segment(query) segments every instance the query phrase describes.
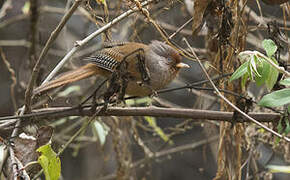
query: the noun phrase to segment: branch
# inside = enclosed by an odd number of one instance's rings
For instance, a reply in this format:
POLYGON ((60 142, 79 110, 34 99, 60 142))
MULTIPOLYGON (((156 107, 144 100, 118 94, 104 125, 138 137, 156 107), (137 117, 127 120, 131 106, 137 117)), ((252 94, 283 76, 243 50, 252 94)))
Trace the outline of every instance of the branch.
MULTIPOLYGON (((254 54, 261 57, 267 61, 268 63, 278 71, 283 74, 287 77, 290 77, 290 73, 287 71, 282 67, 281 67, 273 62, 271 59, 258 51, 253 51, 253 55, 254 54)), ((252 51, 247 51, 247 52, 251 52, 252 51)), ((246 53, 246 51, 244 52, 246 53)))
POLYGON ((37 0, 29 0, 30 4, 30 28, 29 41, 31 42, 31 46, 29 48, 29 56, 30 64, 29 64, 31 68, 32 68, 36 61, 36 54, 37 40, 38 24, 39 14, 39 10, 38 12, 39 5, 37 0))
MULTIPOLYGON (((194 109, 170 108, 165 108, 150 106, 152 107, 109 107, 105 112, 101 112, 97 113, 97 116, 152 116, 156 117, 185 118, 189 118, 199 120, 207 120, 224 121, 233 122, 233 112, 227 112, 207 110, 194 109)), ((87 107, 83 109, 79 109, 68 107, 59 107, 55 108, 48 108, 33 110, 31 116, 35 117, 39 120, 43 118, 60 118, 70 116, 92 116, 93 114, 91 107, 87 107)), ((271 122, 278 121, 281 116, 279 113, 265 113, 260 112, 256 113, 249 113, 249 116, 256 119, 261 122, 271 122)), ((240 119, 235 122, 252 122, 248 119, 240 119)), ((95 110, 97 111, 103 107, 99 107, 95 110)))
POLYGON ((15 95, 15 87, 17 83, 17 80, 14 69, 11 66, 11 65, 7 59, 5 54, 4 53, 4 52, 0 46, 0 56, 2 59, 9 73, 10 73, 12 82, 10 86, 10 94, 14 110, 16 111, 17 109, 17 105, 15 95))

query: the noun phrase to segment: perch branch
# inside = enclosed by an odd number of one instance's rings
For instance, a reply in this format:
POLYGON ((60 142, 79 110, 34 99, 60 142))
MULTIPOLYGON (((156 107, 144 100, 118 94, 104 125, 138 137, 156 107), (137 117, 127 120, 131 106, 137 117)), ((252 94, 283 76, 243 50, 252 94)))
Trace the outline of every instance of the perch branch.
MULTIPOLYGON (((179 108, 172 108, 150 107, 108 107, 107 111, 98 113, 97 116, 151 116, 160 117, 183 118, 188 118, 200 120, 205 119, 205 120, 226 121, 232 122, 233 118, 233 112, 227 112, 207 110, 179 108)), ((59 118, 71 116, 92 116, 91 107, 87 106, 81 110, 77 108, 66 107, 48 108, 33 110, 29 117, 33 117, 40 120, 43 118, 59 118)), ((249 116, 256 119, 261 122, 271 122, 278 121, 281 116, 279 113, 265 113, 259 112, 255 113, 249 113, 249 116)), ((237 122, 252 122, 248 119, 238 119, 237 122)), ((103 107, 98 107, 97 112, 98 110, 103 107)), ((21 118, 25 118, 24 114, 21 118)), ((4 120, 0 120, 3 122, 4 120)))

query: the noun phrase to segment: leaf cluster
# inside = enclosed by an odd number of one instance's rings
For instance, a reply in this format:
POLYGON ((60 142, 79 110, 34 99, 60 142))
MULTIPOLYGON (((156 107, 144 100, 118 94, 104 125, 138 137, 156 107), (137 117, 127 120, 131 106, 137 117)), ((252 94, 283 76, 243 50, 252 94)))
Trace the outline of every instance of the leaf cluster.
MULTIPOLYGON (((257 86, 260 86, 265 84, 268 90, 271 91, 275 84, 276 84, 279 73, 277 69, 269 64, 267 60, 262 56, 259 55, 261 54, 257 51, 242 51, 238 56, 239 59, 243 62, 244 62, 233 74, 230 79, 230 81, 237 80, 235 79, 242 78, 242 80, 241 84, 243 89, 245 89, 246 83, 248 79, 249 79, 256 82, 257 86)), ((273 56, 277 50, 277 46, 275 44, 272 40, 264 40, 262 44, 270 60, 277 65, 279 65, 277 61, 273 56)))

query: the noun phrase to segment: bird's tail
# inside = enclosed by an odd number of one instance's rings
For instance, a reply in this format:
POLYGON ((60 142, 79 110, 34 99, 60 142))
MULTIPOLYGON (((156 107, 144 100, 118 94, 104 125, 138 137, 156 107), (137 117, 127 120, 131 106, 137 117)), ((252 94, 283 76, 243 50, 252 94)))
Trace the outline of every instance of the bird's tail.
POLYGON ((99 69, 96 65, 92 64, 88 64, 79 68, 68 72, 55 79, 40 86, 34 89, 33 94, 35 95, 49 90, 55 88, 68 84, 84 79, 94 75, 98 74, 99 69))

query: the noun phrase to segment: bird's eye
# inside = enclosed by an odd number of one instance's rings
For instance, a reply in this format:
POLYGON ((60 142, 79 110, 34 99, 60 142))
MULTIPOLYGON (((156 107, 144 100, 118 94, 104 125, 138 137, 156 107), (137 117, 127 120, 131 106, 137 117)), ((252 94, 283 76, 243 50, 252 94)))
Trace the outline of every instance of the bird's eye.
POLYGON ((173 57, 169 56, 170 57, 167 57, 168 62, 171 63, 173 62, 173 57))

